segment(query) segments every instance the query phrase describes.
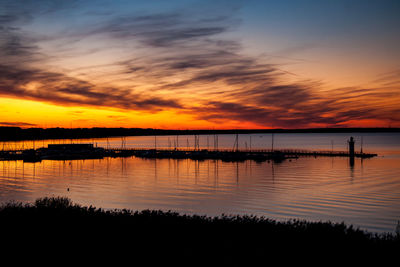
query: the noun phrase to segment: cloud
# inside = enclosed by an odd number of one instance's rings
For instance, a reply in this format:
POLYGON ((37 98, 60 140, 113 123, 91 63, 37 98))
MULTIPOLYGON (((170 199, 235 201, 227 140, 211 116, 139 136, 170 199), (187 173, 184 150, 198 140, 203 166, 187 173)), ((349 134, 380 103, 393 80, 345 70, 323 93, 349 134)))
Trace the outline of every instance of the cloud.
POLYGON ((23 122, 0 122, 0 126, 7 127, 35 127, 38 125, 36 124, 29 123, 23 122))
POLYGON ((13 97, 31 99, 44 101, 62 105, 85 105, 103 107, 112 107, 124 109, 139 109, 155 111, 164 108, 180 108, 181 106, 178 101, 171 99, 154 96, 149 96, 132 93, 130 90, 97 86, 89 82, 69 77, 59 73, 54 73, 32 68, 21 68, 4 65, 0 65, 0 94, 13 97))
POLYGON ((210 102, 202 107, 193 110, 199 119, 208 120, 218 122, 229 120, 234 120, 247 122, 251 122, 257 125, 280 127, 287 128, 300 127, 307 127, 316 124, 324 124, 329 126, 333 126, 339 121, 334 118, 324 118, 309 112, 291 111, 274 106, 270 107, 258 107, 250 105, 247 105, 240 103, 214 102, 210 102))
POLYGON ((385 73, 384 73, 378 76, 379 77, 372 82, 377 83, 384 85, 382 86, 395 86, 399 87, 400 85, 400 69, 398 69, 393 71, 385 73))
MULTIPOLYGON (((314 125, 345 125, 347 121, 367 119, 400 120, 395 102, 399 100, 398 87, 389 82, 399 73, 390 73, 380 78, 383 86, 372 88, 339 88, 323 91, 321 82, 306 80, 289 82, 286 72, 280 70, 280 66, 264 59, 244 54, 241 43, 230 35, 237 29, 240 22, 229 8, 221 14, 184 10, 161 13, 119 13, 90 11, 87 19, 63 30, 50 36, 40 36, 24 28, 39 16, 56 15, 68 9, 73 17, 82 1, 60 1, 58 9, 51 1, 27 2, 24 8, 18 8, 10 1, 0 17, 0 95, 50 102, 58 105, 77 106, 87 105, 99 108, 112 107, 121 109, 154 112, 170 109, 193 116, 201 120, 218 122, 230 120, 251 122, 260 127, 308 127, 314 125), (63 40, 62 44, 69 47, 68 58, 79 59, 86 48, 88 53, 98 53, 99 58, 109 58, 108 52, 117 50, 120 56, 113 58, 101 66, 96 63, 79 69, 79 75, 74 75, 78 70, 50 67, 49 58, 55 63, 67 57, 60 50, 56 56, 47 54, 41 43, 46 39, 63 40), (73 50, 75 46, 80 47, 79 53, 73 50)), ((281 51, 282 56, 291 56, 293 48, 281 51)))
MULTIPOLYGON (((22 30, 23 26, 31 22, 35 15, 49 13, 57 11, 52 1, 42 1, 36 4, 31 1, 23 1, 26 5, 19 8, 9 0, 1 4, 4 9, 0 16, 0 95, 31 99, 63 105, 87 105, 101 107, 113 107, 117 108, 147 110, 152 112, 166 108, 181 108, 180 101, 163 97, 136 93, 128 88, 106 87, 87 81, 68 76, 66 73, 50 71, 40 66, 46 64, 47 56, 42 54, 38 46, 39 38, 22 30)), ((74 1, 57 1, 64 9, 74 1)))

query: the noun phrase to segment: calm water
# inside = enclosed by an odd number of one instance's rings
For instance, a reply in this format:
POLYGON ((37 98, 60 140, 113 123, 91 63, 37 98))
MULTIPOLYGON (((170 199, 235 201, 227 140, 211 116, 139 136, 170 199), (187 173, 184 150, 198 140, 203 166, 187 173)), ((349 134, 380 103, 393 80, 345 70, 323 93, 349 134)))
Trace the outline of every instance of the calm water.
MULTIPOLYGON (((185 213, 215 216, 223 214, 253 214, 283 220, 294 218, 316 221, 326 221, 343 222, 376 232, 393 232, 400 218, 400 134, 363 134, 353 133, 356 140, 356 149, 360 150, 361 138, 364 152, 378 153, 380 157, 364 160, 356 159, 354 166, 350 166, 347 158, 302 158, 277 164, 272 162, 256 163, 251 161, 232 163, 212 160, 200 161, 189 160, 125 158, 94 160, 54 161, 43 161, 39 163, 24 163, 20 161, 0 161, 0 202, 16 201, 31 202, 41 196, 67 196, 77 203, 106 208, 153 209, 172 210, 185 213)), ((15 147, 22 148, 45 146, 49 143, 95 143, 99 146, 110 147, 176 147, 181 148, 192 147, 194 143, 194 136, 166 136, 160 137, 138 137, 80 140, 51 140, 32 142, 14 142, 0 143, 6 149, 15 147)), ((351 134, 274 134, 274 148, 303 148, 323 150, 346 150, 346 141, 351 134)), ((239 135, 240 148, 270 148, 272 144, 271 134, 239 135)), ((218 148, 233 148, 235 135, 218 135, 218 148)), ((204 148, 214 148, 214 136, 200 136, 200 146, 204 148)))

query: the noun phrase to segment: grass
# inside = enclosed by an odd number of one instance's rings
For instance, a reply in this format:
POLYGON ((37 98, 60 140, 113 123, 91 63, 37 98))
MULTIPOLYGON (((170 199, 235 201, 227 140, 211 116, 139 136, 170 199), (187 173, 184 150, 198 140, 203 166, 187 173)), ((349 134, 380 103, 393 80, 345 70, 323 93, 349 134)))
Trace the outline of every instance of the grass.
POLYGON ((347 256, 364 260, 372 256, 388 259, 397 255, 400 247, 400 233, 388 234, 378 234, 366 232, 343 223, 321 222, 311 222, 296 220, 281 222, 262 217, 250 216, 227 216, 211 217, 192 215, 183 215, 169 211, 146 210, 142 211, 120 210, 105 210, 91 206, 88 207, 73 203, 70 199, 61 197, 41 198, 30 204, 11 202, 0 207, 0 231, 3 242, 15 245, 32 247, 46 252, 51 251, 61 253, 71 250, 80 251, 91 250, 104 253, 109 256, 110 252, 155 258, 163 254, 163 260, 197 259, 196 263, 216 259, 220 263, 234 265, 240 262, 261 261, 274 258, 278 255, 287 254, 281 260, 293 259, 293 255, 305 259, 313 259, 317 255, 324 255, 332 260, 347 256))

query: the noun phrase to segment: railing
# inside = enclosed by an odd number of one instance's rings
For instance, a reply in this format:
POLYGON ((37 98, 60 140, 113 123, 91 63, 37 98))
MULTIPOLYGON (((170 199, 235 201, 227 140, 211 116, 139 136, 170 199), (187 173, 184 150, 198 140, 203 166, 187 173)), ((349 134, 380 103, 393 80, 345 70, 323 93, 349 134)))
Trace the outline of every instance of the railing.
MULTIPOLYGON (((173 152, 175 151, 192 153, 202 151, 215 152, 219 152, 223 153, 230 152, 249 153, 256 154, 268 154, 280 152, 288 155, 309 156, 348 156, 350 152, 344 151, 320 150, 292 149, 238 149, 240 150, 225 148, 221 148, 217 149, 213 148, 205 149, 199 149, 183 147, 179 148, 169 148, 163 147, 155 149, 156 148, 128 148, 115 147, 111 148, 103 148, 107 151, 145 151, 173 152)), ((0 150, 0 155, 11 154, 17 154, 21 153, 26 150, 22 149, 14 150, 0 150)), ((355 152, 355 155, 376 155, 372 154, 355 152)))
MULTIPOLYGON (((269 149, 240 149, 238 150, 234 149, 222 148, 216 149, 212 148, 208 149, 181 148, 156 148, 158 149, 152 148, 117 148, 109 148, 105 150, 120 151, 157 151, 164 152, 162 151, 169 152, 177 151, 184 152, 196 152, 200 151, 219 152, 229 152, 252 153, 258 153, 262 154, 263 153, 267 154, 279 152, 282 153, 296 155, 294 154, 303 155, 347 155, 350 153, 346 151, 319 150, 294 149, 273 149, 275 150, 269 149)), ((355 155, 359 155, 363 153, 355 152, 355 155)), ((367 152, 362 154, 368 154, 367 152)))

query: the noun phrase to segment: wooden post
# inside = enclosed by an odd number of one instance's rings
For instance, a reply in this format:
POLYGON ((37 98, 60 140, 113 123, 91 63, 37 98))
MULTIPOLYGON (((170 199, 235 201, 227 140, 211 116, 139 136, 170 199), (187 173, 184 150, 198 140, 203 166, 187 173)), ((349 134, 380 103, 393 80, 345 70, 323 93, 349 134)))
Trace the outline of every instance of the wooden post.
POLYGON ((271 142, 272 142, 271 146, 271 150, 274 151, 274 133, 272 133, 272 137, 270 138, 272 138, 271 142))

